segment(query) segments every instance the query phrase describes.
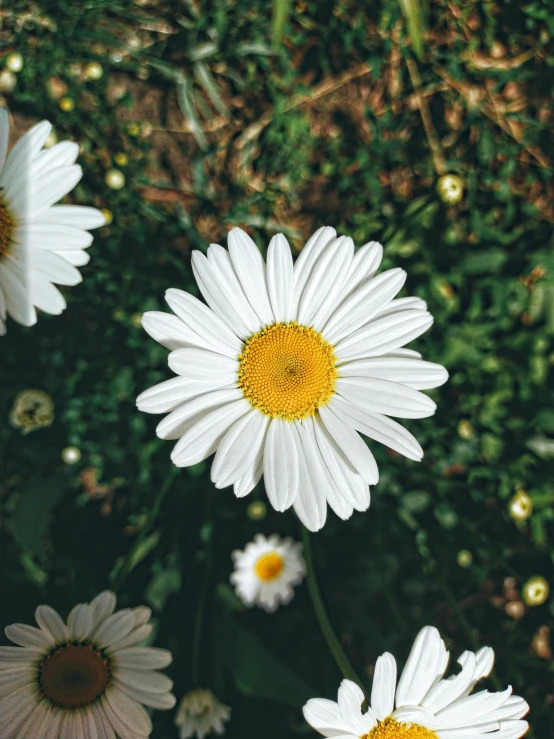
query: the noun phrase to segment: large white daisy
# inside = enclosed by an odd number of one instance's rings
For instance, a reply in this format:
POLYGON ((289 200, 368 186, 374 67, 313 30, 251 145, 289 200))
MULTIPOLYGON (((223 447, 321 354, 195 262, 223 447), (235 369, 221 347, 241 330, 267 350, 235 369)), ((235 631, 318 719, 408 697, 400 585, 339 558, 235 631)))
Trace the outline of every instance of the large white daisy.
POLYGON ((306 572, 306 566, 302 554, 302 545, 289 538, 281 539, 277 534, 267 538, 261 534, 257 534, 252 542, 248 543, 244 550, 236 550, 232 553, 235 569, 229 579, 235 587, 237 596, 248 606, 256 605, 271 613, 281 604, 288 604, 294 595, 294 587, 302 581, 306 572))
POLYGON ((78 604, 70 613, 66 624, 55 610, 45 604, 36 609, 36 618, 39 628, 23 624, 15 624, 5 628, 7 637, 20 647, 0 647, 0 738, 5 739, 137 739, 147 739, 152 729, 152 723, 143 705, 169 710, 176 703, 171 691, 172 681, 157 670, 171 664, 171 652, 159 648, 138 646, 151 633, 150 608, 140 607, 115 611, 116 595, 106 590, 88 604, 78 604))
POLYGON ((376 662, 369 708, 363 713, 364 694, 359 686, 348 680, 343 680, 338 693, 338 703, 324 699, 310 699, 304 707, 305 720, 323 736, 338 739, 517 739, 526 733, 529 724, 521 718, 530 710, 524 698, 513 695, 511 686, 501 693, 484 690, 471 694, 475 684, 491 672, 494 661, 494 651, 487 646, 476 653, 465 651, 458 660, 462 670, 456 674, 444 679, 449 657, 443 641, 435 627, 426 627, 418 634, 398 683, 396 661, 390 653, 384 653, 376 662))
POLYGON ((89 206, 53 205, 73 189, 82 177, 81 167, 75 164, 79 151, 77 143, 65 141, 43 150, 44 145, 53 126, 47 121, 39 123, 22 136, 8 155, 9 117, 6 110, 0 108, 0 335, 5 334, 7 314, 24 326, 34 325, 37 319, 36 308, 51 314, 60 314, 66 307, 65 299, 55 285, 72 286, 82 281, 78 267, 87 264, 89 256, 85 249, 94 241, 88 230, 104 225, 105 219, 100 211, 89 206))
POLYGON ((263 475, 268 498, 275 509, 282 512, 292 506, 308 529, 318 531, 325 523, 327 504, 343 519, 370 506, 370 486, 378 481, 377 464, 359 432, 416 461, 424 455, 415 437, 388 416, 418 418, 433 415, 436 405, 420 391, 446 382, 447 372, 439 365, 426 362, 414 351, 400 348, 427 330, 434 321, 420 298, 394 299, 407 277, 402 269, 392 269, 375 277, 384 249, 374 241, 355 251, 352 238, 337 235, 333 228, 323 227, 308 240, 295 264, 285 236, 277 234, 269 244, 266 264, 253 240, 237 227, 228 236, 228 251, 213 243, 206 254, 194 251, 191 264, 200 289, 209 307, 186 292, 170 288, 165 297, 175 315, 158 312, 145 312, 142 323, 149 335, 171 350, 169 366, 178 376, 147 390, 137 398, 138 409, 152 413, 170 413, 157 427, 158 437, 179 440, 170 456, 179 468, 197 463, 216 452, 210 475, 217 488, 233 485, 237 497, 248 495, 263 475))

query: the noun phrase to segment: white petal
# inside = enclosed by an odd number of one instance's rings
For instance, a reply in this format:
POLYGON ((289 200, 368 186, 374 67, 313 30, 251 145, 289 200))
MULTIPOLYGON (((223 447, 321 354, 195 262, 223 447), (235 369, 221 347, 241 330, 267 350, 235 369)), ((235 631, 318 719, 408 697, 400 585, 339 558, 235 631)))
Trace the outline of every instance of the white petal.
POLYGON ((35 250, 33 254, 31 268, 33 272, 38 272, 47 277, 49 281, 62 285, 73 286, 78 284, 82 281, 82 277, 79 271, 60 256, 52 252, 35 250))
POLYGON ((423 458, 423 450, 413 435, 399 424, 383 414, 369 413, 334 395, 329 404, 330 409, 345 423, 351 426, 361 433, 385 445, 412 460, 419 461, 423 458))
POLYGON ((163 419, 157 427, 156 432, 159 437, 168 440, 181 438, 185 433, 207 414, 230 403, 243 399, 242 391, 237 388, 229 388, 217 390, 195 398, 182 405, 163 419))
MULTIPOLYGON (((173 350, 190 346, 195 347, 208 349, 213 351, 214 347, 205 338, 200 336, 181 321, 177 316, 157 311, 151 311, 143 314, 142 321, 142 325, 148 334, 158 342, 167 348, 173 350)), ((232 356, 231 352, 226 356, 232 356)))
POLYGON ((299 456, 300 450, 290 422, 275 417, 269 425, 265 440, 263 463, 265 489, 269 500, 274 509, 278 511, 284 511, 292 505, 298 494, 300 481, 299 464, 299 456))
POLYGON ((338 693, 338 703, 342 718, 354 727, 360 735, 365 735, 377 724, 376 720, 371 709, 368 709, 366 713, 362 715, 361 706, 365 699, 364 693, 357 684, 345 678, 341 683, 338 693))
POLYGON ((193 331, 205 340, 213 350, 230 357, 237 357, 242 350, 242 343, 236 336, 215 313, 193 296, 183 291, 171 288, 166 291, 165 298, 169 306, 182 321, 193 331))
POLYGON ((138 670, 119 667, 116 676, 118 681, 132 688, 136 688, 143 691, 154 693, 159 693, 170 692, 173 685, 173 681, 162 673, 152 670, 138 670))
POLYGON ((214 352, 195 348, 184 348, 173 351, 168 358, 168 365, 175 373, 187 378, 200 381, 204 380, 208 381, 213 379, 218 382, 232 383, 238 381, 238 364, 237 360, 214 352))
POLYGON ((6 159, 9 137, 9 112, 4 108, 0 108, 0 173, 2 172, 6 159))
POLYGON ((54 251, 55 252, 88 248, 93 242, 93 236, 87 231, 76 227, 54 223, 50 224, 42 220, 30 222, 18 226, 13 236, 17 240, 28 239, 32 244, 33 249, 54 251))
POLYGON ((309 725, 325 737, 354 736, 355 729, 349 721, 345 721, 342 716, 337 703, 326 699, 317 698, 308 700, 303 709, 304 718, 309 725))
POLYGON ((40 661, 44 654, 44 646, 39 647, 35 646, 29 647, 0 646, 0 670, 8 668, 24 663, 36 661, 40 661))
POLYGON ((101 211, 95 208, 87 206, 67 205, 57 205, 50 208, 46 211, 40 214, 40 219, 42 223, 57 224, 83 229, 90 229, 100 227, 105 225, 106 221, 105 217, 101 211))
POLYGON ((106 712, 107 716, 115 730, 121 739, 135 739, 149 736, 152 729, 152 723, 147 713, 143 707, 123 693, 118 687, 114 686, 105 692, 101 700, 102 706, 106 712))
POLYGON ((395 658, 389 653, 384 653, 376 662, 372 685, 371 700, 371 707, 377 720, 382 721, 393 713, 394 706, 394 702, 396 687, 397 668, 395 658))
POLYGON ((116 603, 116 595, 111 591, 104 591, 96 596, 90 603, 91 612, 93 617, 94 628, 97 628, 100 623, 108 617, 112 615, 115 609, 116 603))
POLYGON ((204 255, 198 251, 193 251, 192 258, 192 269, 202 295, 212 310, 229 329, 239 337, 244 339, 252 335, 262 327, 261 321, 247 300, 230 263, 228 254, 213 250, 211 244, 210 248, 213 252, 210 260, 204 255))
POLYGON ((358 360, 341 365, 339 372, 339 377, 361 377, 381 379, 406 385, 418 390, 434 388, 444 384, 448 378, 448 372, 441 365, 416 359, 400 358, 385 356, 358 360))
POLYGON ((23 173, 28 171, 30 161, 37 156, 53 128, 48 121, 42 121, 33 127, 22 136, 16 143, 7 157, 5 165, 1 172, 0 181, 0 185, 6 186, 6 183, 13 178, 14 180, 23 173))
POLYGON ((328 308, 332 305, 343 284, 351 264, 354 251, 354 247, 352 239, 348 237, 339 237, 326 248, 314 266, 300 298, 298 313, 298 322, 303 325, 313 325, 316 329, 320 330, 328 308))
POLYGON ((288 322, 293 320, 295 316, 294 305, 294 270, 291 250, 287 240, 283 234, 277 234, 270 241, 267 254, 267 278, 268 290, 275 322, 288 322))
POLYGON ((335 392, 350 403, 370 413, 381 413, 385 415, 401 418, 424 418, 433 415, 436 409, 436 404, 430 398, 419 391, 398 383, 379 379, 362 377, 354 378, 338 378, 335 385, 335 392))
POLYGON ((112 647, 116 641, 121 640, 131 632, 135 624, 135 618, 133 612, 127 609, 123 609, 113 614, 101 621, 93 633, 91 639, 100 647, 112 647))
POLYGON ((37 647, 48 650, 55 645, 55 641, 49 631, 44 631, 32 626, 25 624, 13 624, 5 627, 5 635, 14 643, 24 647, 37 647))
POLYGON ((89 604, 77 604, 71 611, 69 615, 67 624, 70 632, 73 638, 79 641, 86 639, 91 633, 94 624, 92 611, 89 604))
POLYGON ((332 437, 319 417, 314 417, 314 428, 317 441, 322 457, 341 494, 349 504, 357 511, 366 511, 370 504, 370 493, 369 486, 357 472, 332 437))
MULTIPOLYGON (((211 381, 203 382, 178 376, 153 386, 139 395, 136 402, 139 410, 149 413, 164 413, 173 411, 181 405, 188 401, 209 393, 215 389, 221 389, 225 388, 225 383, 215 383, 211 381)), ((230 388, 235 383, 229 383, 230 388)))
POLYGON ((47 170, 63 166, 71 165, 75 163, 79 154, 79 146, 75 142, 69 141, 62 141, 47 149, 42 150, 34 160, 30 164, 32 178, 35 178, 47 170))
POLYGON ((417 636, 405 666, 398 683, 396 698, 396 707, 401 708, 405 706, 417 706, 437 680, 437 676, 442 676, 446 668, 448 653, 437 629, 433 627, 424 627, 417 636))
POLYGON ((408 310, 398 312, 383 318, 377 318, 348 336, 336 345, 335 352, 340 364, 348 360, 377 356, 393 351, 416 338, 427 330, 433 324, 433 319, 430 314, 417 310, 408 310))
POLYGON ((462 666, 462 670, 456 675, 440 681, 431 689, 422 702, 423 706, 436 713, 456 700, 461 697, 471 684, 476 665, 476 660, 475 656, 472 652, 466 651, 460 657, 458 661, 462 666))
POLYGON ((380 309, 387 305, 403 286, 407 276, 405 271, 397 268, 383 273, 369 281, 355 291, 333 314, 323 329, 324 336, 331 344, 335 345, 342 339, 363 326, 373 319, 380 309))
POLYGON ((139 690, 126 685, 115 680, 118 689, 134 701, 137 701, 144 705, 163 710, 168 710, 174 707, 176 700, 172 693, 153 693, 139 690))
POLYGON ((457 727, 468 727, 481 723, 497 710, 503 706, 511 694, 513 688, 509 687, 504 691, 493 693, 485 690, 467 697, 461 698, 437 713, 435 725, 437 729, 447 729, 457 727))
POLYGON ((330 227, 321 227, 310 237, 302 249, 294 265, 295 297, 295 314, 305 286, 315 264, 325 249, 336 237, 336 232, 334 228, 330 227))
POLYGON ((347 287, 350 293, 354 291, 358 286, 375 275, 381 263, 383 254, 383 248, 381 244, 372 240, 360 247, 355 253, 347 279, 347 287))
POLYGON ((123 667, 135 670, 151 670, 162 669, 168 666, 172 660, 172 654, 167 650, 154 647, 129 647, 119 650, 114 653, 113 660, 117 666, 123 667))
POLYGON ((242 398, 216 409, 204 416, 186 431, 171 453, 171 459, 176 466, 181 467, 193 465, 203 460, 215 452, 223 436, 232 424, 248 412, 252 406, 242 398))
POLYGON ((309 438, 307 439, 307 432, 298 422, 291 426, 297 441, 299 468, 300 475, 298 492, 293 505, 295 511, 302 523, 312 532, 318 531, 324 526, 327 513, 327 504, 324 491, 317 485, 311 474, 312 468, 308 466, 307 457, 309 453, 309 438))
POLYGON ((270 420, 268 416, 263 415, 256 409, 252 409, 232 425, 221 440, 216 453, 211 469, 211 480, 217 488, 224 488, 241 478, 254 464, 258 458, 260 450, 263 446, 266 433, 270 420))
POLYGON ((429 728, 434 728, 434 716, 432 712, 420 706, 414 705, 408 705, 397 709, 392 714, 393 718, 402 723, 414 723, 429 728))
POLYGON ((35 306, 44 312, 53 315, 60 315, 66 307, 66 302, 61 292, 48 279, 37 273, 32 273, 30 280, 30 288, 31 298, 35 306))
POLYGON ((29 287, 28 285, 29 281, 23 270, 12 262, 9 257, 0 262, 0 289, 2 289, 7 309, 8 312, 15 321, 25 326, 31 326, 35 324, 37 319, 36 312, 32 304, 29 287))
POLYGON ((319 407, 319 415, 328 432, 342 451, 351 464, 368 484, 372 485, 377 483, 379 478, 378 468, 373 455, 365 443, 354 429, 340 418, 330 405, 319 407))
POLYGON ((90 261, 90 255, 87 251, 83 250, 65 250, 58 253, 62 258, 70 264, 77 267, 84 266, 90 261))
POLYGON ((398 298, 393 300, 381 310, 380 310, 377 317, 382 317, 390 315, 393 313, 401 311, 414 309, 422 311, 427 311, 427 303, 420 298, 411 296, 411 297, 398 298))
POLYGON ((35 614, 36 621, 42 629, 48 631, 57 642, 62 642, 68 640, 70 635, 67 627, 57 611, 47 605, 41 605, 36 609, 35 614))
POLYGON ((267 288, 266 267, 261 254, 253 240, 241 228, 233 228, 228 235, 228 249, 234 268, 247 298, 259 317, 263 325, 271 324, 275 321, 267 288))
POLYGON ((243 475, 240 479, 235 482, 233 487, 235 496, 238 498, 246 497, 256 486, 259 482, 263 474, 263 447, 261 447, 255 462, 243 475))

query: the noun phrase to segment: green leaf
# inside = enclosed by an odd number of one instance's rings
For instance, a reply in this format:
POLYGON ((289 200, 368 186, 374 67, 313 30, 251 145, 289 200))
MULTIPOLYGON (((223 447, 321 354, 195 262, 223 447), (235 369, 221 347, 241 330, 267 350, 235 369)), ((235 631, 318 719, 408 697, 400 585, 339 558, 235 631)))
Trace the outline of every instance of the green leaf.
POLYGON ((220 606, 220 614, 218 615, 216 637, 219 642, 219 651, 237 688, 246 695, 277 701, 296 708, 301 708, 309 698, 316 696, 316 692, 267 648, 259 638, 245 628, 228 612, 224 606, 220 606))
POLYGON ((411 40, 413 49, 418 59, 422 59, 424 48, 424 39, 426 24, 424 10, 422 6, 421 0, 399 0, 400 6, 406 20, 407 29, 411 40))
POLYGON ((272 34, 273 38, 273 42, 275 46, 278 46, 281 40, 285 26, 290 16, 291 0, 273 0, 272 34))
POLYGON ((488 249, 476 254, 472 254, 466 257, 463 267, 465 274, 492 273, 498 272, 507 260, 509 256, 506 251, 499 249, 488 249))
POLYGON ((66 490, 67 482, 60 474, 45 480, 42 476, 36 475, 27 482, 24 489, 22 490, 11 520, 14 537, 19 545, 37 555, 44 555, 44 538, 47 533, 50 515, 59 503, 66 490))

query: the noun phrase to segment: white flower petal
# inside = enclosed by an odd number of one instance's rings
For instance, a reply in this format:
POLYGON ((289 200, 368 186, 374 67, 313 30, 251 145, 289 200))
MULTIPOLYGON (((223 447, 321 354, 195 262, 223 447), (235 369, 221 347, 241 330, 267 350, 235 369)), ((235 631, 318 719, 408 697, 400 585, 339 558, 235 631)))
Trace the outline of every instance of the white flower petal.
POLYGON ((95 208, 87 206, 67 205, 57 205, 51 207, 40 215, 41 222, 44 223, 74 227, 80 229, 87 229, 97 228, 105 225, 106 221, 105 217, 101 211, 95 208))
POLYGON ((224 488, 241 478, 254 464, 258 458, 259 452, 263 445, 270 419, 253 408, 230 427, 221 440, 214 458, 211 469, 211 480, 217 488, 224 488))
POLYGON ((371 707, 376 719, 380 722, 391 715, 394 709, 394 703, 396 688, 397 667, 395 659, 393 655, 387 652, 382 655, 377 659, 373 679, 371 697, 371 707))
POLYGON ((13 624, 5 627, 5 635, 13 642, 23 647, 38 647, 42 649, 47 650, 54 646, 55 640, 49 631, 45 631, 26 624, 13 624))
POLYGON ((275 417, 270 422, 265 439, 263 464, 265 489, 269 500, 274 509, 278 511, 284 511, 292 505, 298 494, 300 481, 299 462, 300 448, 296 437, 293 432, 292 423, 275 417))
POLYGON ((476 660, 475 655, 471 652, 465 651, 457 661, 462 665, 462 670, 456 675, 439 681, 429 692, 424 698, 422 702, 423 706, 436 713, 456 700, 461 697, 472 683, 472 679, 476 668, 476 660))
POLYGON ((185 432, 172 451, 171 458, 174 464, 179 467, 190 466, 203 460, 215 452, 223 436, 232 424, 244 415, 251 409, 251 405, 242 398, 214 410, 201 418, 185 432))
POLYGON ((327 512, 327 504, 324 491, 317 484, 312 475, 313 467, 308 464, 309 452, 310 447, 308 433, 299 423, 291 424, 293 433, 296 437, 296 442, 299 453, 298 457, 299 467, 299 482, 298 493, 293 504, 294 510, 307 529, 313 532, 319 531, 325 524, 327 512))
POLYGON ((168 358, 168 365, 173 372, 187 378, 200 381, 215 381, 219 383, 236 383, 238 379, 238 363, 236 359, 211 351, 194 348, 182 348, 171 352, 168 358))
POLYGON ((168 650, 152 647, 129 647, 116 651, 113 657, 115 664, 119 667, 128 668, 134 670, 151 670, 162 669, 168 666, 172 660, 172 654, 168 650))
POLYGON ((49 280, 38 273, 31 273, 29 289, 33 304, 42 311, 52 315, 60 315, 66 307, 66 303, 65 299, 61 293, 49 280))
POLYGON ((382 307, 387 305, 403 286, 407 276, 404 270, 397 268, 383 273, 367 282, 353 293, 333 314, 323 329, 323 335, 333 346, 342 339, 360 328, 373 319, 382 307))
POLYGON ((37 319, 36 312, 31 300, 28 288, 29 279, 24 269, 13 263, 9 256, 0 262, 0 289, 2 290, 6 306, 8 312, 14 320, 24 326, 31 326, 35 324, 37 319))
POLYGON ((41 629, 48 631, 56 642, 63 642, 69 639, 70 633, 66 625, 58 613, 54 609, 47 605, 40 605, 35 612, 35 617, 37 622, 41 629))
POLYGON ((93 236, 87 231, 77 227, 55 223, 49 223, 41 219, 25 222, 16 228, 14 234, 14 240, 28 240, 32 245, 32 249, 56 251, 77 250, 89 247, 93 241, 93 236))
POLYGON ((246 497, 256 486, 259 482, 263 474, 263 447, 260 447, 257 458, 248 470, 244 473, 242 477, 235 482, 233 487, 235 496, 238 498, 246 497))
POLYGON ((68 618, 67 625, 73 639, 80 641, 85 639, 90 635, 94 624, 92 611, 89 604, 77 604, 71 611, 68 618))
POLYGON ((133 612, 128 609, 123 609, 112 614, 101 621, 99 623, 91 636, 92 641, 99 647, 104 647, 113 648, 115 642, 121 640, 133 630, 135 623, 135 618, 133 612))
POLYGON ((338 396, 334 396, 329 403, 329 407, 343 422, 372 439, 381 443, 414 461, 420 461, 423 456, 423 451, 414 436, 399 424, 386 416, 381 414, 367 412, 342 399, 338 396))
POLYGON ((512 692, 510 685, 505 691, 492 693, 486 690, 461 698, 437 713, 435 725, 437 729, 447 729, 455 727, 469 727, 487 720, 491 714, 504 705, 512 692))
POLYGON ((429 728, 434 728, 434 717, 432 712, 420 706, 414 705, 407 705, 395 710, 392 715, 394 719, 402 723, 414 723, 429 728))
POLYGON ((121 739, 137 739, 137 737, 145 737, 149 736, 152 730, 152 723, 146 711, 143 707, 123 693, 118 687, 114 685, 102 696, 101 701, 102 706, 106 712, 108 719, 121 739))
POLYGON ((277 234, 270 241, 267 254, 267 283, 273 314, 277 322, 288 322, 293 320, 295 316, 294 293, 294 271, 291 250, 287 240, 283 234, 277 234))
POLYGON ((345 678, 341 683, 338 693, 338 704, 343 720, 351 725, 360 735, 364 735, 370 731, 377 723, 371 708, 368 709, 366 713, 362 714, 361 706, 365 699, 364 693, 357 684, 345 678))
POLYGON ((182 405, 165 417, 157 426, 156 433, 161 438, 171 440, 180 438, 208 413, 240 400, 244 400, 242 391, 237 388, 226 388, 198 396, 182 405))
POLYGON ((418 390, 434 388, 444 384, 448 378, 448 372, 441 365, 416 359, 400 358, 385 356, 358 360, 341 365, 339 372, 339 377, 360 377, 380 379, 402 384, 418 390))
MULTIPOLYGON (((211 381, 200 381, 178 376, 154 386, 145 391, 138 396, 136 402, 139 410, 149 413, 164 413, 173 411, 188 401, 209 393, 215 389, 225 389, 225 383, 215 383, 211 381)), ((228 387, 232 387, 235 383, 230 383, 228 387)))
POLYGON ((29 164, 38 154, 42 148, 52 129, 51 124, 47 121, 42 121, 34 126, 21 137, 16 143, 11 151, 6 158, 6 162, 0 174, 0 185, 6 187, 10 180, 25 176, 28 171, 29 164))
POLYGON ((335 386, 335 392, 350 403, 370 413, 377 413, 400 418, 424 418, 433 415, 436 409, 436 404, 430 398, 419 391, 405 385, 385 380, 366 377, 353 377, 342 378, 338 377, 335 386))
POLYGON ((405 666, 398 683, 396 695, 396 707, 401 708, 407 706, 417 706, 445 671, 448 659, 448 653, 437 629, 433 627, 424 627, 417 636, 405 666))
POLYGON ((377 318, 346 337, 336 345, 335 351, 339 364, 356 359, 361 359, 373 356, 378 356, 396 350, 425 332, 433 324, 433 319, 430 314, 417 310, 407 310, 394 313, 382 318, 377 318))
MULTIPOLYGON (((187 347, 195 347, 214 350, 214 348, 210 342, 193 331, 176 316, 158 311, 150 311, 143 314, 142 319, 142 325, 146 332, 159 343, 171 350, 187 347)), ((230 352, 227 356, 231 356, 230 352)))
POLYGON ((9 139, 9 112, 4 108, 0 108, 0 174, 6 161, 7 151, 9 139))
POLYGON ((232 263, 247 298, 260 319, 263 325, 271 324, 275 321, 267 288, 266 266, 259 250, 253 240, 241 228, 233 228, 228 235, 228 248, 232 263))
POLYGON ((116 595, 111 591, 103 591, 92 600, 90 604, 94 628, 97 628, 100 623, 113 614, 116 604, 116 595))
POLYGON ((132 688, 151 693, 161 693, 170 692, 173 686, 173 681, 162 673, 152 670, 140 670, 124 668, 120 666, 117 670, 117 680, 122 683, 127 685, 132 688))
POLYGON ((236 358, 242 350, 242 343, 236 336, 215 313, 193 296, 183 291, 172 288, 166 291, 165 296, 166 302, 179 318, 195 333, 209 343, 208 348, 229 357, 236 358))
POLYGON ((313 268, 319 258, 330 243, 336 239, 336 230, 331 227, 321 227, 310 237, 302 249, 294 265, 295 297, 295 314, 296 316, 297 307, 313 268))
POLYGON ((373 455, 365 443, 354 429, 342 420, 333 410, 331 404, 319 407, 319 415, 322 421, 330 435, 352 465, 366 482, 370 485, 377 484, 379 477, 378 468, 373 455))
POLYGON ((71 286, 77 285, 82 281, 82 277, 79 271, 60 256, 52 252, 35 250, 33 254, 31 270, 45 276, 48 280, 57 284, 71 286))
POLYGON ((316 698, 308 700, 303 709, 303 714, 306 721, 313 728, 325 737, 336 737, 341 735, 345 735, 349 737, 355 736, 354 729, 349 721, 344 721, 337 703, 326 699, 316 698))

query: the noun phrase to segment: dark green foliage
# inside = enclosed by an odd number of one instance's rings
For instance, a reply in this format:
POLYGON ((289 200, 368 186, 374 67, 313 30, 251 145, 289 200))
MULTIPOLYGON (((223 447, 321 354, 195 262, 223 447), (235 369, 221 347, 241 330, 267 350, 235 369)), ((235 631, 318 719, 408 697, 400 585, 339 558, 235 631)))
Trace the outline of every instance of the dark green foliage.
MULTIPOLYGON (((257 0, 158 2, 45 0, 40 6, 17 0, 2 10, 0 58, 17 48, 26 63, 7 102, 23 130, 35 120, 49 118, 60 137, 79 141, 85 176, 71 199, 111 210, 115 221, 97 232, 82 285, 67 291, 68 309, 61 317, 40 317, 37 326, 26 330, 10 321, 0 349, 0 625, 31 621, 36 604, 47 602, 64 612, 115 583, 121 607, 149 603, 157 621, 156 644, 174 650, 173 676, 177 697, 192 688, 193 623, 207 562, 211 560, 200 659, 201 682, 233 708, 230 739, 281 739, 309 733, 298 708, 311 693, 334 699, 340 676, 317 628, 304 584, 290 605, 273 615, 241 609, 228 585, 232 549, 242 548, 258 531, 300 537, 299 525, 292 512, 250 521, 246 501, 212 487, 208 463, 174 473, 169 457, 172 444, 155 438, 156 419, 137 412, 134 399, 143 390, 170 376, 164 350, 144 333, 137 320, 145 310, 164 309, 164 289, 176 286, 198 295, 190 267, 190 251, 224 239, 231 225, 246 226, 260 245, 281 229, 297 247, 318 225, 331 224, 360 244, 377 239, 385 245, 384 269, 399 265, 409 271, 406 293, 426 299, 436 323, 413 347, 450 370, 450 382, 431 394, 439 406, 434 418, 405 423, 424 446, 425 458, 419 465, 372 445, 381 473, 369 511, 343 523, 331 514, 323 531, 312 537, 316 569, 331 619, 358 673, 369 682, 376 656, 388 649, 403 660, 418 629, 427 623, 438 625, 456 658, 464 649, 489 644, 497 651, 496 677, 530 702, 533 738, 553 735, 552 658, 539 658, 530 646, 539 626, 554 626, 553 598, 516 620, 505 613, 504 579, 514 577, 517 592, 533 574, 552 580, 554 501, 554 213, 552 209, 554 17, 553 1, 431 3, 419 72, 447 171, 461 175, 466 189, 459 205, 445 205, 436 193, 437 175, 405 62, 414 59, 399 2, 294 2, 279 49, 273 49, 271 4, 257 0), (31 386, 48 391, 57 406, 53 426, 23 436, 7 422, 16 393, 31 386), (373 70, 307 104, 293 103, 323 82, 367 62, 373 70), (175 91, 192 134, 130 135, 127 124, 141 118, 162 129, 183 125, 175 91), (511 520, 507 504, 519 487, 531 494, 536 510, 526 523, 511 520), (124 190, 109 190, 103 179, 119 151, 129 155, 124 190), (45 90, 51 77, 63 79, 76 108, 67 114, 45 90), (137 102, 137 78, 147 71, 160 122, 137 102), (70 75, 69 64, 101 61, 105 76, 96 82, 70 75), (80 448, 83 457, 75 467, 63 464, 60 453, 68 444, 80 448), (241 146, 240 134, 273 109, 248 146, 241 146), (121 78, 129 82, 124 96, 114 101, 111 88, 121 78), (465 569, 456 562, 460 549, 472 552, 473 563, 465 569), (169 25, 171 33, 143 31, 155 21, 169 25), (212 134, 208 124, 219 116, 222 124, 212 134), (82 471, 93 467, 96 487, 82 471), (133 33, 140 41, 138 49, 127 44, 133 33)), ((173 713, 155 713, 153 737, 174 739, 173 713)))

